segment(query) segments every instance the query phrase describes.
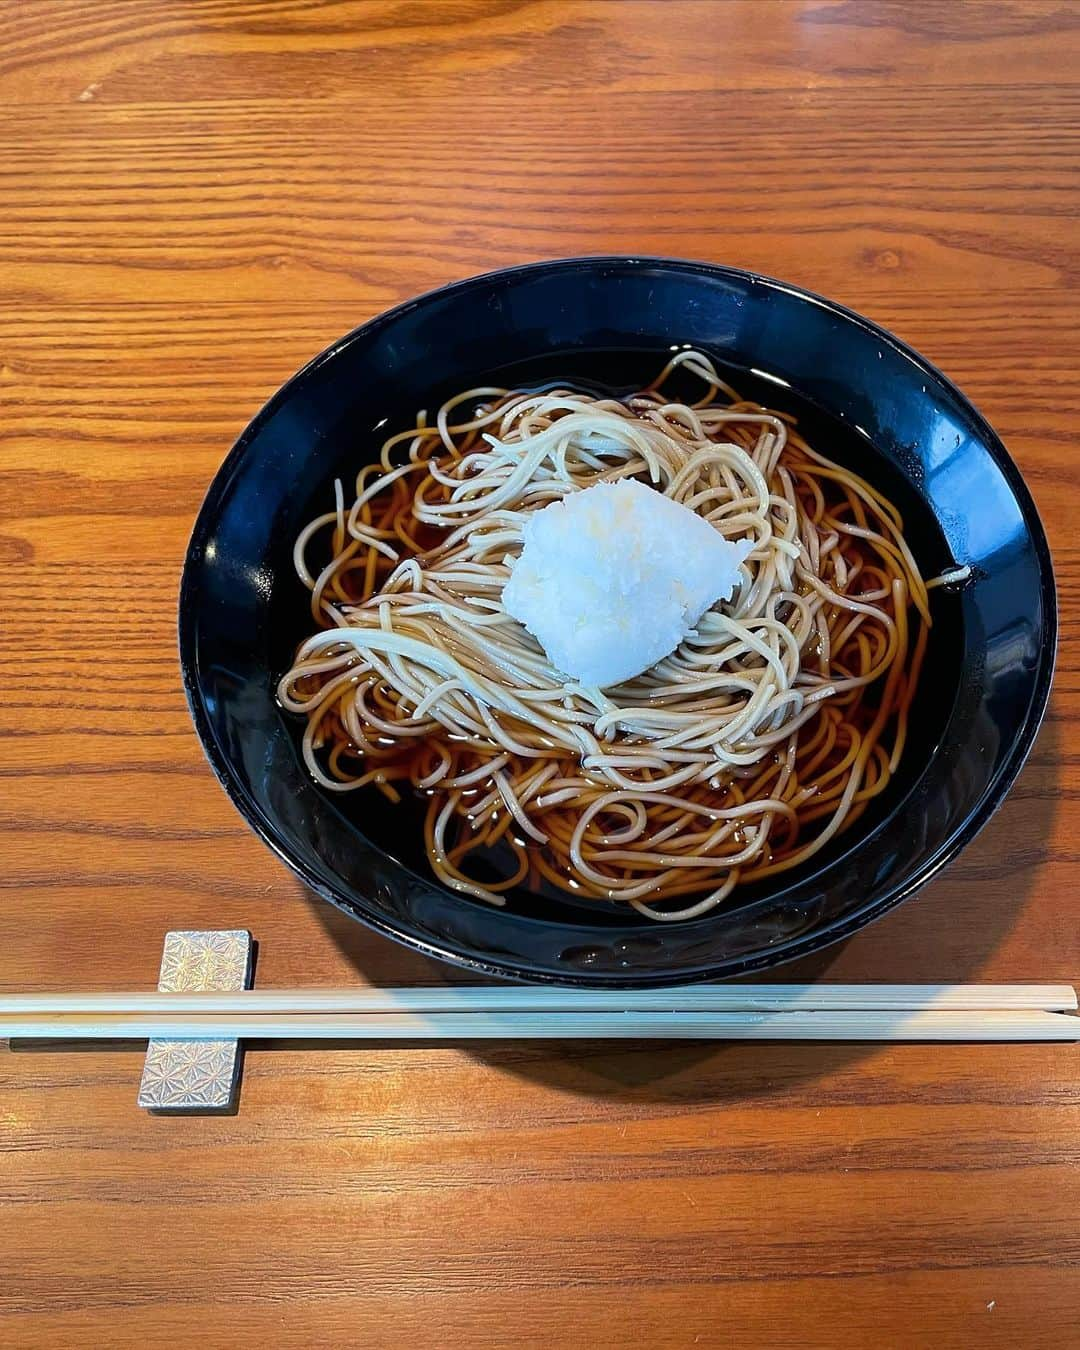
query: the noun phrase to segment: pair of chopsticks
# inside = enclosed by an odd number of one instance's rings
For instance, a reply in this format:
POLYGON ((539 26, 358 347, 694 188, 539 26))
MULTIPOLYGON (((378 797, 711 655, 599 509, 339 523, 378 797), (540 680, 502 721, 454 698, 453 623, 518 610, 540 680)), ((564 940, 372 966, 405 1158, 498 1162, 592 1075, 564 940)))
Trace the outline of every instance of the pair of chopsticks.
POLYGON ((1080 1041, 1076 992, 1065 985, 762 985, 685 987, 635 991, 506 986, 393 989, 148 993, 144 992, 15 994, 0 995, 0 1038, 65 1039, 269 1039, 411 1041, 568 1038, 895 1041, 1080 1041))

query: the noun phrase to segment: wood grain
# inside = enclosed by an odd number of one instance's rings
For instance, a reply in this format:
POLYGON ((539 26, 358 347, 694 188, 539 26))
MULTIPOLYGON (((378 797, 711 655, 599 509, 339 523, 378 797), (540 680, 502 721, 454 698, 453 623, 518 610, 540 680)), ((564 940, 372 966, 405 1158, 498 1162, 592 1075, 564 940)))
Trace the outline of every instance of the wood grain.
MULTIPOLYGON (((1070 3, 627 3, 10 0, 0 4, 0 587, 0 984, 9 988, 152 986, 165 928, 248 926, 260 941, 259 984, 424 983, 456 976, 367 933, 311 898, 244 827, 207 770, 185 711, 175 659, 175 597, 186 538, 206 484, 246 420, 302 361, 384 306, 454 277, 536 257, 594 251, 663 252, 756 267, 837 297, 892 328, 956 378, 999 429, 1029 480, 1052 537, 1063 610, 1063 641, 1051 713, 1026 771, 998 816, 948 873, 874 928, 791 972, 849 980, 1080 980, 1077 922, 1080 683, 1080 479, 1073 444, 1080 405, 1077 231, 1080 118, 1080 7, 1070 3)), ((1080 1073, 1067 1047, 576 1046, 260 1049, 249 1054, 239 1116, 156 1120, 135 1110, 139 1048, 0 1052, 0 1344, 24 1347, 177 1344, 526 1346, 1067 1347, 1080 1323, 1080 1073)))

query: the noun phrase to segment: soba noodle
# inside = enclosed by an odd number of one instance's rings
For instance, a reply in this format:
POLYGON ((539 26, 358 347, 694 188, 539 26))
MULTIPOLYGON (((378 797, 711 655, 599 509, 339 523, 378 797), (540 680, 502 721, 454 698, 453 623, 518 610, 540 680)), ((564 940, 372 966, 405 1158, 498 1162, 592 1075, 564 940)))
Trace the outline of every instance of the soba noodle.
POLYGON ((302 753, 317 782, 336 792, 374 785, 396 800, 401 787, 427 794, 426 839, 431 869, 449 887, 498 904, 509 889, 546 881, 579 897, 624 902, 657 920, 694 917, 721 903, 738 883, 794 868, 851 825, 886 786, 900 759, 930 620, 926 592, 896 508, 869 483, 810 448, 787 417, 738 398, 702 353, 683 350, 648 389, 624 401, 566 391, 467 390, 384 443, 378 463, 360 469, 350 503, 337 483, 335 508, 312 521, 296 541, 295 562, 320 630, 303 643, 278 689, 282 706, 307 717, 302 753), (501 603, 527 515, 572 492, 627 476, 637 477, 704 517, 728 538, 754 541, 733 599, 708 611, 678 649, 632 681, 603 690, 569 682, 501 603), (704 397, 693 404, 669 401, 661 390, 676 366, 703 381, 704 397), (513 864, 500 875, 481 862, 498 846, 513 864))

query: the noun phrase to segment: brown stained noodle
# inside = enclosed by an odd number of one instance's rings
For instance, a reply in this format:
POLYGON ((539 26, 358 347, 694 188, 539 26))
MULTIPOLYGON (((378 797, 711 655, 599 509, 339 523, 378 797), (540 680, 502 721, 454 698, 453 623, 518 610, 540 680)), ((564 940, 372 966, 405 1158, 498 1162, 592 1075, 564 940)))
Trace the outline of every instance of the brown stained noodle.
POLYGON ((351 504, 337 483, 335 508, 311 522, 296 542, 295 563, 321 630, 302 643, 277 692, 284 708, 307 717, 302 749, 311 774, 327 789, 346 792, 372 783, 396 801, 400 785, 427 794, 426 844, 432 870, 448 886, 500 905, 510 887, 548 882, 579 897, 626 902, 657 920, 693 917, 720 903, 739 882, 770 876, 803 862, 857 820, 898 767, 930 622, 926 586, 907 545, 898 510, 866 481, 811 449, 786 416, 737 397, 702 353, 683 350, 647 390, 623 401, 574 393, 469 389, 382 446, 379 463, 361 468, 351 504), (568 681, 500 601, 519 548, 523 518, 570 493, 624 477, 637 477, 708 519, 725 537, 755 541, 731 600, 710 610, 677 650, 635 679, 605 690, 568 681), (707 393, 698 403, 668 402, 661 389, 676 366, 702 379, 707 393), (469 865, 498 844, 517 866, 496 883, 469 878, 469 865))

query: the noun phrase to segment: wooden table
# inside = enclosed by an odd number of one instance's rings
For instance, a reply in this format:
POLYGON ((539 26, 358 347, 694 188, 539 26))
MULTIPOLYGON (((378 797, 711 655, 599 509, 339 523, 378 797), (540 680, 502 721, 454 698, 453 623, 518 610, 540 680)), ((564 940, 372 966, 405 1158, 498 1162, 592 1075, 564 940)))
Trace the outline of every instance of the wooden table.
MULTIPOLYGON (((1024 470, 1052 535, 1063 604, 1063 642, 1052 710, 1027 769, 998 816, 946 875, 885 921, 786 976, 857 980, 1079 980, 1080 758, 1072 742, 1080 714, 1077 243, 1080 4, 910 3, 362 3, 13 0, 0 6, 0 760, 3 843, 0 979, 6 988, 150 987, 167 927, 249 927, 260 941, 259 985, 435 982, 445 973, 317 903, 243 826, 204 762, 181 697, 173 631, 180 560, 201 495, 232 440, 266 397, 313 352, 386 305, 452 278, 521 260, 594 251, 662 252, 750 266, 832 295, 893 329, 954 376, 996 425, 1024 470)), ((0 1053, 0 1344, 14 1346, 413 1346, 1054 1347, 1075 1345, 1080 1313, 1080 1060, 1070 1047, 613 1046, 584 1044, 250 1054, 238 1116, 155 1119, 136 1109, 138 1049, 0 1053)))

